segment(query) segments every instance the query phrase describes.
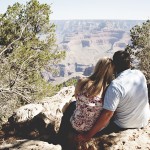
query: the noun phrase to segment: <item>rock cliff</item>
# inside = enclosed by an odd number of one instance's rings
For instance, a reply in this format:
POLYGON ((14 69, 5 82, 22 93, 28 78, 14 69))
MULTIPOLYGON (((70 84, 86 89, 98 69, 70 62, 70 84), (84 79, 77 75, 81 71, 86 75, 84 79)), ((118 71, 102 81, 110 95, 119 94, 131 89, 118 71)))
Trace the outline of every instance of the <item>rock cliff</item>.
MULTIPOLYGON (((30 149, 39 150, 45 149, 44 150, 50 149, 55 150, 61 150, 62 148, 56 140, 57 135, 60 125, 63 114, 69 103, 74 100, 74 86, 64 88, 54 96, 46 98, 40 102, 26 105, 16 110, 13 115, 9 118, 7 123, 3 125, 3 127, 0 133, 0 149, 7 149, 14 150, 18 149, 23 150, 32 150, 30 149)), ((78 146, 78 149, 81 150, 87 149, 88 150, 130 150, 128 149, 134 150, 139 149, 143 150, 150 149, 150 122, 148 126, 143 129, 130 129, 116 133, 111 133, 111 134, 93 138, 89 141, 83 144, 78 146)))

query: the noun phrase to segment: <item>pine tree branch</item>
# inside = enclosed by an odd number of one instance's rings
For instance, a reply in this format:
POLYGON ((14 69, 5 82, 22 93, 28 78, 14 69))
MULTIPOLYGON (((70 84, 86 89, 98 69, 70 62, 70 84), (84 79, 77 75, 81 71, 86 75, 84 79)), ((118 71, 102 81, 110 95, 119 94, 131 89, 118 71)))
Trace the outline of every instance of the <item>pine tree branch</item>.
POLYGON ((2 51, 0 54, 0 56, 13 44, 21 39, 22 36, 24 31, 28 25, 28 22, 24 28, 23 28, 19 37, 20 38, 18 38, 12 42, 3 50, 2 51))
POLYGON ((13 82, 13 83, 12 85, 10 81, 10 84, 11 85, 10 88, 14 86, 18 79, 18 75, 19 76, 24 65, 28 60, 34 57, 37 53, 37 52, 33 55, 32 55, 22 63, 20 68, 19 71, 18 71, 16 76, 13 82))
POLYGON ((0 88, 0 93, 5 93, 3 92, 8 93, 14 94, 13 93, 22 97, 23 99, 24 97, 24 99, 27 103, 31 103, 31 99, 30 101, 27 97, 20 93, 16 91, 9 88, 0 88))

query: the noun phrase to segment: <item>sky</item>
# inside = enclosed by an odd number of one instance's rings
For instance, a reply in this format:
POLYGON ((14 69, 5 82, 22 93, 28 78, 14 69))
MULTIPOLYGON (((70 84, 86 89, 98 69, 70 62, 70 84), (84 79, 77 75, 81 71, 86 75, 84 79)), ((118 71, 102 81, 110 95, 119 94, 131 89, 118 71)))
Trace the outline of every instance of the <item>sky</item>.
MULTIPOLYGON (((50 5, 53 12, 51 15, 51 19, 54 20, 59 20, 78 19, 111 19, 130 20, 150 20, 150 0, 39 0, 40 3, 46 3, 50 5)), ((29 0, 0 0, 0 13, 4 13, 9 5, 11 5, 17 2, 24 4, 29 0)))

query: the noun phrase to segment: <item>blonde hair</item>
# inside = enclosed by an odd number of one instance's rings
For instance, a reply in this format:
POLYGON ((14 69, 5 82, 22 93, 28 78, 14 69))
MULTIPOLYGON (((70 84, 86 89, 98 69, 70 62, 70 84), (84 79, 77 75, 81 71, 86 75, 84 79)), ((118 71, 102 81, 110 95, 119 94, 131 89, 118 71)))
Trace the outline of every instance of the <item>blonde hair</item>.
POLYGON ((85 92, 85 93, 88 97, 92 97, 98 95, 101 91, 103 87, 103 90, 105 90, 105 88, 106 88, 108 84, 110 84, 111 81, 113 76, 114 66, 112 60, 112 59, 104 57, 105 58, 100 59, 97 63, 94 69, 94 71, 91 76, 90 76, 86 78, 80 79, 75 89, 75 96, 80 93, 85 92))

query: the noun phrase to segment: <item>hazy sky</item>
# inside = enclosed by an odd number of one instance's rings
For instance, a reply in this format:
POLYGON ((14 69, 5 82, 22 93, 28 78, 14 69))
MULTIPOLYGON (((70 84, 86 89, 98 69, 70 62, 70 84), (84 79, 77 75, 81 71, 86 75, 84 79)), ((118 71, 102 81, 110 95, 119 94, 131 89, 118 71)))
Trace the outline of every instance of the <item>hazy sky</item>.
MULTIPOLYGON (((52 4, 52 9, 53 13, 51 16, 52 19, 131 19, 146 20, 150 19, 150 0, 38 0, 42 3, 52 4)), ((23 3, 25 4, 27 0, 0 0, 0 13, 4 13, 9 5, 11 5, 15 3, 16 2, 23 3)))

